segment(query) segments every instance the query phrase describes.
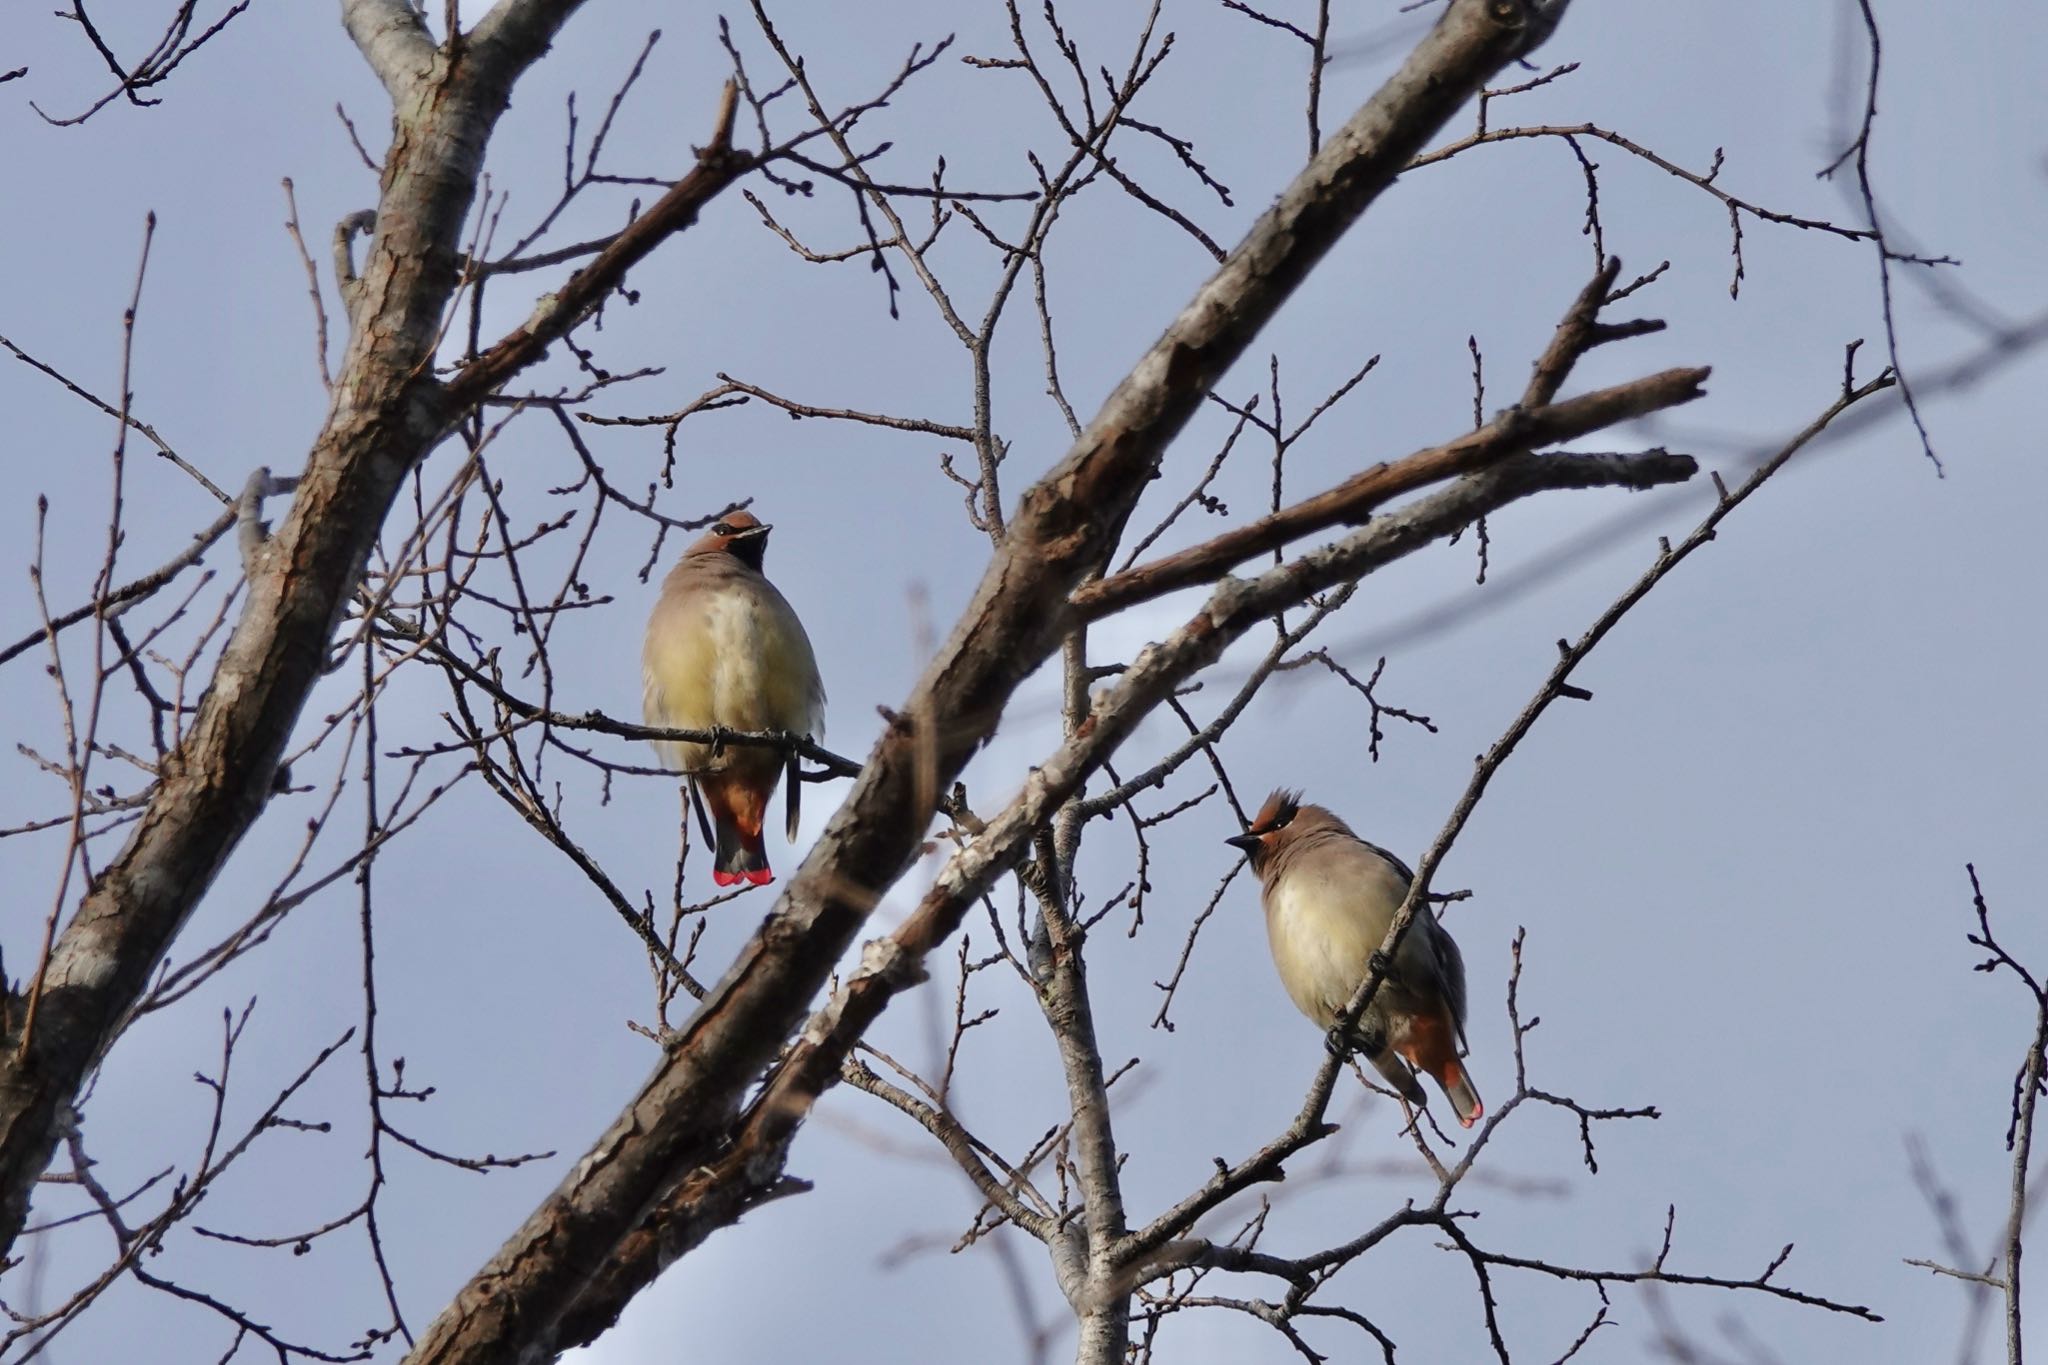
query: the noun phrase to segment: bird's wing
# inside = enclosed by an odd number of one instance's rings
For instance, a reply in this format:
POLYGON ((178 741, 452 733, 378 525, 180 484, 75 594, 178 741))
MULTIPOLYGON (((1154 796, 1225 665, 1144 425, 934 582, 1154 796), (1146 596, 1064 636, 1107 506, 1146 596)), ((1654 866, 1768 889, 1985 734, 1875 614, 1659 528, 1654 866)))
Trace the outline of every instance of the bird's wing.
POLYGON ((1424 930, 1428 945, 1437 963, 1444 998, 1450 1009, 1457 1029, 1461 1051, 1469 1051, 1464 1032, 1467 1010, 1467 991, 1465 971, 1461 953, 1448 931, 1443 928, 1432 907, 1423 907, 1426 924, 1418 927, 1424 930))
POLYGON ((824 734, 826 694, 810 640, 796 612, 775 586, 763 577, 755 576, 746 588, 755 596, 762 630, 762 649, 772 662, 768 680, 773 694, 769 703, 774 713, 791 719, 784 727, 821 740, 824 734))
MULTIPOLYGON (((1418 968, 1431 978, 1450 1009, 1459 1034, 1460 1046, 1464 1046, 1464 1024, 1467 1012, 1467 989, 1462 955, 1455 942, 1441 924, 1433 907, 1424 904, 1403 943, 1404 965, 1413 970, 1418 968), (1407 947, 1411 941, 1416 945, 1412 957, 1407 947)), ((1397 856, 1384 848, 1361 839, 1356 841, 1361 850, 1375 857, 1394 871, 1401 881, 1403 898, 1414 879, 1413 871, 1397 856)))
POLYGON ((1362 839, 1354 840, 1394 869, 1399 875, 1404 884, 1414 882, 1414 873, 1400 858, 1387 849, 1362 839))

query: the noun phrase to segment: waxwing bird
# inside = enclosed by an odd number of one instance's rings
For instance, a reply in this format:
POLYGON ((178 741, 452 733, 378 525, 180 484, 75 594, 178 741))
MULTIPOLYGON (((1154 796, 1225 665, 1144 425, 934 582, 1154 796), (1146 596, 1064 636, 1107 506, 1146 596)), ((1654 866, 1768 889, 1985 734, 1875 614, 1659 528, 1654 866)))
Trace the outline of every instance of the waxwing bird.
MULTIPOLYGON (((1260 882, 1270 946, 1283 987, 1302 1013, 1328 1031, 1368 973, 1412 881, 1413 873, 1393 854, 1359 838, 1327 808, 1300 804, 1298 792, 1274 791, 1246 832, 1225 841, 1245 851, 1260 882)), ((1334 1052, 1361 1052, 1411 1105, 1426 1103, 1414 1070, 1431 1075, 1468 1128, 1485 1112, 1461 1059, 1466 1003, 1465 975, 1460 950, 1426 904, 1410 925, 1370 1006, 1352 1029, 1329 1037, 1334 1052)))
MULTIPOLYGON (((729 513, 688 549, 666 579, 650 617, 643 651, 645 723, 666 728, 782 732, 822 739, 825 695, 810 642, 793 608, 761 571, 770 526, 744 510, 729 513)), ((762 834, 767 807, 786 763, 788 772, 786 836, 796 838, 800 796, 796 757, 765 746, 654 741, 663 763, 686 774, 700 824, 715 843, 713 881, 722 888, 744 881, 759 885, 773 881, 762 834)))

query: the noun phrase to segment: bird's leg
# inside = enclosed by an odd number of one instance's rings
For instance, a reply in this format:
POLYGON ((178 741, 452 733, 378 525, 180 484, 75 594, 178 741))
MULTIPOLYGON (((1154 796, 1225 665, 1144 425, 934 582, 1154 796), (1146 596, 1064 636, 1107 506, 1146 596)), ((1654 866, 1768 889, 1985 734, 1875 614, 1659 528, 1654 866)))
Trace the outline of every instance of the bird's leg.
POLYGON ((1341 1023, 1335 1024, 1327 1031, 1325 1039, 1326 1050, 1332 1055, 1341 1058, 1357 1052, 1376 1064, 1388 1045, 1384 1025, 1374 1020, 1370 1011, 1367 1016, 1346 1030, 1341 1023))
POLYGON ((1393 961, 1382 949, 1374 949, 1368 960, 1369 971, 1378 976, 1384 983, 1393 980, 1396 974, 1393 961))

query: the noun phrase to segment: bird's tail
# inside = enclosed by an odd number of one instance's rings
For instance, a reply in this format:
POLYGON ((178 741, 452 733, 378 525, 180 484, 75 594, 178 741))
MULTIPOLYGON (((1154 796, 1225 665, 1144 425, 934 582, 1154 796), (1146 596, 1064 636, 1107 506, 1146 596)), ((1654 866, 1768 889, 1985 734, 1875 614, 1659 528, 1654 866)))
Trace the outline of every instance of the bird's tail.
POLYGON ((728 820, 719 822, 712 880, 720 887, 729 887, 745 882, 755 885, 769 884, 774 878, 765 850, 765 842, 759 829, 750 836, 739 828, 736 822, 728 820))
POLYGON ((1451 1058, 1440 1069, 1432 1074, 1453 1106, 1461 1125, 1468 1128, 1484 1115, 1484 1106, 1460 1059, 1451 1058))
POLYGON ((1418 1069, 1431 1075, 1452 1105, 1461 1125, 1468 1128, 1484 1115, 1484 1107, 1458 1054, 1456 1022, 1445 1012, 1440 1015, 1423 1013, 1410 1020, 1405 1049, 1409 1059, 1418 1069))
POLYGON ((755 793, 734 784, 706 779, 698 784, 715 828, 715 847, 712 880, 719 888, 742 884, 765 885, 775 880, 766 853, 762 827, 766 793, 755 793))

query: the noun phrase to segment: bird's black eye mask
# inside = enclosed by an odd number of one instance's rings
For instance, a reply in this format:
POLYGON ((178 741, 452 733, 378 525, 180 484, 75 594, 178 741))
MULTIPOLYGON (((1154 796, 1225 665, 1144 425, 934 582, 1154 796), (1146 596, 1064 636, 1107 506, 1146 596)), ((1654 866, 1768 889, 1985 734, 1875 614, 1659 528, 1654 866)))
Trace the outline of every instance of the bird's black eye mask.
POLYGON ((1300 802, 1300 792, 1277 788, 1267 799, 1247 832, 1260 835, 1270 834, 1286 827, 1297 815, 1300 802))

